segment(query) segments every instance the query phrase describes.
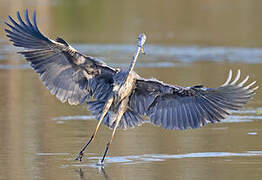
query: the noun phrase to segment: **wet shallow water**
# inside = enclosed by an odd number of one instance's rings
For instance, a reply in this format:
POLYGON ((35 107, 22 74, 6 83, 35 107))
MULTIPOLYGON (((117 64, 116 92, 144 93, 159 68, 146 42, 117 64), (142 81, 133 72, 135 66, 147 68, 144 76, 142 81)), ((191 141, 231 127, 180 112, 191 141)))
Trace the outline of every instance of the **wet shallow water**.
MULTIPOLYGON (((137 179, 240 179, 261 179, 262 173, 262 95, 260 89, 252 101, 245 106, 241 111, 237 111, 220 123, 216 124, 210 124, 200 129, 181 131, 165 130, 147 123, 133 129, 118 131, 106 159, 104 167, 97 165, 112 132, 107 128, 102 126, 95 140, 89 147, 82 162, 75 161, 74 159, 95 128, 97 121, 90 115, 85 106, 71 106, 61 103, 47 91, 40 81, 38 76, 30 68, 21 56, 16 55, 16 49, 10 46, 1 31, 0 44, 0 174, 0 179, 137 179)), ((147 54, 139 59, 136 70, 141 76, 148 78, 154 77, 168 83, 186 86, 204 84, 208 87, 214 87, 222 84, 225 80, 229 69, 241 69, 243 75, 249 74, 251 79, 256 79, 259 85, 262 81, 262 47, 261 34, 262 24, 258 18, 260 1, 254 1, 248 6, 244 3, 239 3, 236 7, 232 1, 200 3, 202 10, 210 16, 203 16, 195 2, 185 3, 175 1, 168 7, 155 1, 144 11, 148 14, 143 14, 143 7, 138 8, 137 14, 132 12, 137 1, 133 1, 127 4, 118 1, 116 8, 106 2, 100 3, 77 1, 74 5, 64 1, 51 1, 47 4, 35 4, 25 0, 23 5, 12 5, 10 9, 0 5, 0 18, 1 22, 5 20, 7 15, 24 8, 35 9, 40 13, 39 18, 40 28, 47 34, 62 36, 73 42, 74 47, 85 53, 98 57, 113 66, 126 67, 134 51, 135 36, 142 31, 148 32, 148 42, 145 50, 147 54), (89 10, 93 8, 104 14, 87 22, 85 18, 93 19, 90 11, 85 17, 81 12, 88 12, 83 7, 89 10), (123 18, 116 13, 109 17, 110 12, 123 8, 123 18), (82 21, 78 27, 74 21, 77 17, 82 21), (166 13, 154 11, 159 8, 164 9, 166 13), (202 21, 201 17, 205 18, 206 24, 198 25, 202 21), (179 9, 187 9, 196 11, 184 12, 179 9), (115 27, 115 31, 111 29, 112 23, 115 27), (231 15, 230 8, 235 8, 231 15), (241 15, 241 22, 237 15, 241 15), (243 27, 238 29, 232 26, 243 27)))

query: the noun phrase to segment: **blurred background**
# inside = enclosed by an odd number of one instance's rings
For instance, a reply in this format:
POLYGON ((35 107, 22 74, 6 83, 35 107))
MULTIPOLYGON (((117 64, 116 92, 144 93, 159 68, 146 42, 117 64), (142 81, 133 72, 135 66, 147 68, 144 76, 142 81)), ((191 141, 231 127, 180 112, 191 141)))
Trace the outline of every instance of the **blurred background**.
POLYGON ((35 10, 37 14, 38 27, 45 35, 51 38, 62 37, 82 53, 98 57, 111 66, 127 67, 135 50, 137 35, 142 32, 147 33, 146 56, 140 56, 135 70, 142 76, 148 78, 154 77, 165 82, 185 86, 189 86, 197 84, 204 84, 208 87, 220 86, 225 80, 229 69, 241 69, 243 76, 248 75, 260 85, 262 81, 262 20, 262 0, 215 0, 211 1, 193 0, 180 1, 134 0, 73 0, 0 0, 0 179, 138 179, 245 179, 249 178, 260 179, 262 175, 261 165, 262 161, 262 146, 261 142, 262 134, 262 96, 259 89, 255 98, 240 111, 236 112, 219 124, 211 124, 198 130, 176 131, 167 130, 147 124, 134 129, 118 131, 110 150, 104 170, 95 165, 102 154, 112 131, 102 126, 94 143, 89 146, 84 161, 80 163, 74 160, 80 149, 88 139, 96 125, 97 121, 91 116, 85 105, 75 106, 60 103, 55 97, 50 94, 40 81, 38 75, 31 69, 22 56, 15 54, 19 50, 12 46, 6 37, 4 30, 7 26, 3 24, 8 20, 8 15, 15 18, 17 10, 22 13, 28 8, 30 15, 35 10))

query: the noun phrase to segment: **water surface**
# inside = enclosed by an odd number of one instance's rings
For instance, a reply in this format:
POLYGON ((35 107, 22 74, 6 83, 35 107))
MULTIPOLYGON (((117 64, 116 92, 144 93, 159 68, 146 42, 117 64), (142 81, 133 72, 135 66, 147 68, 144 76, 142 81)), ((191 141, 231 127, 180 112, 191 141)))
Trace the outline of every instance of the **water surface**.
MULTIPOLYGON (((241 111, 237 111, 220 123, 216 124, 210 124, 200 129, 181 131, 165 130, 147 123, 133 129, 118 131, 105 161, 104 168, 97 164, 112 133, 108 128, 102 126, 94 142, 89 147, 82 162, 74 160, 80 149, 86 142, 96 126, 97 122, 84 105, 76 106, 61 103, 47 91, 40 81, 38 75, 34 73, 23 58, 15 53, 18 49, 11 46, 5 37, 4 32, 0 30, 0 171, 0 179, 140 179, 197 179, 201 180, 218 179, 261 179, 262 173, 262 96, 260 89, 254 97, 241 111)), ((146 55, 139 59, 135 70, 142 76, 148 78, 154 77, 165 82, 185 86, 203 84, 209 87, 214 87, 222 84, 225 80, 229 69, 241 69, 243 75, 249 74, 251 79, 255 79, 261 86, 262 78, 262 44, 261 1, 257 0, 236 2, 232 0, 226 0, 205 2, 199 0, 162 2, 154 0, 150 1, 84 1, 80 0, 74 1, 59 0, 53 1, 8 1, 0 0, 0 22, 7 20, 7 15, 15 15, 16 10, 36 10, 40 29, 47 35, 53 38, 60 36, 72 43, 74 47, 86 54, 98 57, 113 66, 127 67, 135 49, 136 37, 140 32, 146 32, 148 36, 146 47, 146 55)), ((2 23, 0 29, 5 28, 2 23)))

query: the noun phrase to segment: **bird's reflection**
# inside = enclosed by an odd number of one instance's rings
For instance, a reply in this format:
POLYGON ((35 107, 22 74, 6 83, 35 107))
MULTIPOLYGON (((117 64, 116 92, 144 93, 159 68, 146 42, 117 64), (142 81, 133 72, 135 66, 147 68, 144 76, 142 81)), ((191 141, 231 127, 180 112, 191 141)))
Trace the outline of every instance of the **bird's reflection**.
POLYGON ((81 180, 85 180, 87 178, 84 177, 84 173, 82 169, 83 168, 79 168, 79 170, 77 171, 79 175, 81 180))
POLYGON ((98 167, 99 173, 100 174, 104 177, 105 180, 109 180, 109 178, 104 168, 105 167, 98 167))
MULTIPOLYGON (((102 166, 98 166, 97 169, 98 169, 98 173, 102 176, 103 176, 105 180, 109 180, 109 176, 108 176, 104 167, 102 166)), ((79 170, 77 171, 81 180, 85 180, 88 178, 86 178, 84 170, 81 169, 83 168, 79 168, 79 170)))

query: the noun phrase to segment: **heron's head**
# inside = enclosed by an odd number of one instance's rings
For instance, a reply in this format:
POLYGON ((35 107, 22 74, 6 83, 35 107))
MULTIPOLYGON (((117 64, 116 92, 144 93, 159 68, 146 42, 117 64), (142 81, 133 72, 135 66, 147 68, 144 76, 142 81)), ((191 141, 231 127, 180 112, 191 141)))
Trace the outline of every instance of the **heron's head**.
POLYGON ((144 55, 145 54, 144 49, 144 45, 146 41, 146 37, 145 33, 141 33, 140 35, 139 33, 138 40, 138 47, 142 48, 141 49, 141 51, 144 55))

